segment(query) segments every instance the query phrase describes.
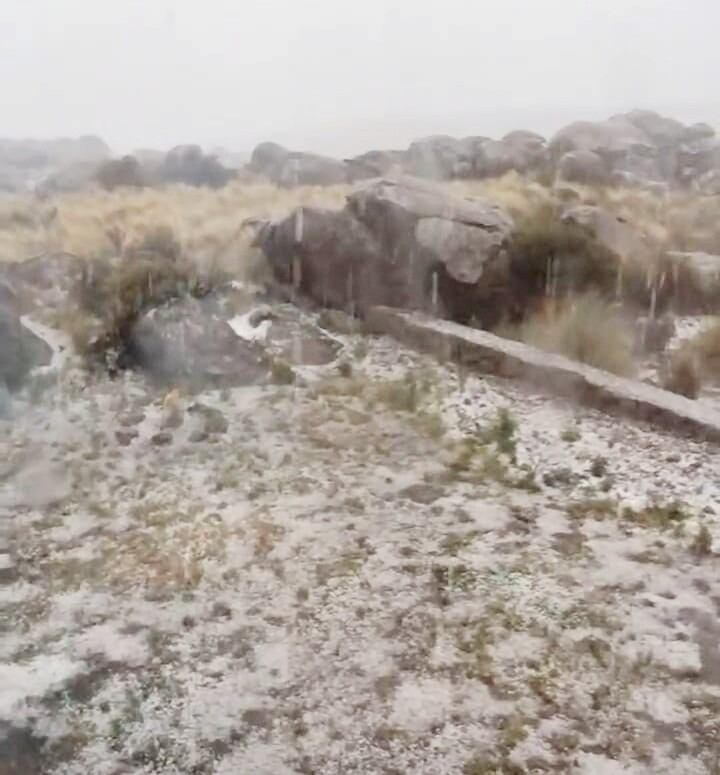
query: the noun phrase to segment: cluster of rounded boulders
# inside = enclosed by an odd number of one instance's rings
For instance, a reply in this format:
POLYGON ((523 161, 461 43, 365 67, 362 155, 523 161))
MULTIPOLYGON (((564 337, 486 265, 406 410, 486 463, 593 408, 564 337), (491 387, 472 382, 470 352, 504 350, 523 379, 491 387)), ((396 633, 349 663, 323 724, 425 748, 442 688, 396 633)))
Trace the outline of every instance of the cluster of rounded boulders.
POLYGON ((254 150, 249 169, 281 185, 324 185, 401 173, 432 180, 479 179, 499 176, 511 171, 568 183, 629 185, 652 187, 691 185, 704 195, 720 192, 720 143, 712 127, 703 123, 688 125, 648 110, 635 110, 603 121, 578 121, 563 127, 549 141, 534 132, 515 130, 498 140, 482 136, 458 138, 447 135, 434 135, 414 140, 406 150, 373 150, 343 161, 290 150, 273 143, 263 143, 254 150))

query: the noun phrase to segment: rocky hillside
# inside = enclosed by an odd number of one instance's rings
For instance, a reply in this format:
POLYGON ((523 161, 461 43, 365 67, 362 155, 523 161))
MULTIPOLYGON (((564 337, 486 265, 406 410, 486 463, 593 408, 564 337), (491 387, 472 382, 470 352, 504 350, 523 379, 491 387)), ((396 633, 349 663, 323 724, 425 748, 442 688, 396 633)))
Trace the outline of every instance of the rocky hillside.
POLYGON ((686 125, 648 110, 635 110, 603 121, 583 121, 570 124, 548 139, 529 131, 514 130, 498 140, 482 136, 461 138, 439 135, 416 140, 405 150, 374 150, 342 162, 311 154, 290 151, 273 143, 262 143, 253 153, 249 167, 281 185, 329 184, 402 172, 424 178, 440 180, 493 178, 513 171, 541 179, 596 184, 630 185, 658 189, 687 185, 706 195, 720 194, 720 143, 713 128, 706 124, 686 125))
POLYGON ((716 775, 720 700, 720 495, 716 427, 720 328, 693 329, 700 317, 717 313, 718 237, 714 197, 588 186, 551 188, 512 174, 491 181, 433 183, 400 175, 350 186, 277 188, 263 182, 201 191, 182 187, 61 195, 50 218, 45 203, 18 197, 0 212, 0 278, 0 773, 29 775, 395 773, 530 773, 716 775), (388 336, 394 326, 378 326, 378 302, 455 319, 408 332, 407 343, 434 352, 428 357, 388 336), (480 325, 563 354, 577 363, 476 330, 480 325), (660 422, 646 395, 659 396, 664 420, 679 407, 683 423, 660 422), (552 367, 578 388, 560 398, 552 367), (681 398, 631 378, 664 384, 668 372, 681 398), (594 370, 590 381, 584 363, 629 373, 623 380, 594 370), (613 400, 587 402, 596 386, 608 385, 613 400), (458 346, 457 329, 481 347, 458 346))
POLYGON ((515 172, 546 184, 578 183, 596 185, 629 186, 661 192, 674 188, 689 189, 708 197, 720 194, 720 143, 712 126, 702 123, 687 125, 652 111, 638 109, 600 121, 579 121, 562 128, 548 139, 528 130, 513 130, 498 140, 481 135, 462 138, 441 135, 419 138, 402 150, 370 150, 352 158, 340 160, 318 154, 288 149, 274 142, 263 142, 254 149, 246 165, 246 156, 215 148, 208 154, 197 145, 180 145, 166 153, 144 149, 120 158, 111 158, 108 147, 96 137, 44 142, 0 140, 0 192, 36 191, 45 196, 99 186, 111 190, 124 187, 162 186, 178 182, 193 186, 221 188, 237 177, 248 181, 258 176, 282 187, 329 186, 400 173, 437 181, 491 179, 515 172))

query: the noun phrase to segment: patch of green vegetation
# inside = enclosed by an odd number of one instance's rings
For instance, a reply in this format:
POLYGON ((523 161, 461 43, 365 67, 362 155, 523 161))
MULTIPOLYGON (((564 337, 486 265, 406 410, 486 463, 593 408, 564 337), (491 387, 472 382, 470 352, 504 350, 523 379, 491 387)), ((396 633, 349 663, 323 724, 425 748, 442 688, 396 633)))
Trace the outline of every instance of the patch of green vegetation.
POLYGON ((581 434, 577 428, 572 427, 564 430, 561 434, 560 438, 564 441, 571 444, 577 442, 581 438, 581 434))
POLYGON ((664 530, 681 526, 690 516, 684 504, 676 499, 666 504, 653 503, 640 510, 634 510, 630 508, 624 508, 621 515, 623 520, 644 527, 653 528, 664 530))
POLYGON ((498 742, 499 748, 504 754, 508 754, 528 736, 528 721, 522 714, 516 713, 505 719, 500 732, 500 738, 498 742))
POLYGON ((480 446, 475 438, 467 437, 456 446, 454 455, 448 466, 451 471, 457 474, 468 472, 472 466, 473 461, 479 450, 480 446))
POLYGON ((381 382, 374 386, 373 399, 393 411, 415 413, 418 408, 420 393, 417 381, 409 375, 406 379, 381 382))
POLYGON ((440 439, 445 433, 446 429, 440 414, 436 412, 424 411, 420 411, 413 419, 412 423, 418 432, 436 441, 440 439))
POLYGON ((554 695, 556 687, 554 682, 555 677, 552 670, 539 670, 531 674, 527 679, 528 688, 541 700, 547 704, 553 704, 555 700, 554 695))
POLYGON ((496 418, 491 425, 479 435, 483 443, 488 444, 494 443, 500 453, 507 455, 514 462, 515 462, 517 441, 516 439, 517 423, 510 412, 505 407, 499 410, 496 418))
POLYGON ((568 505, 566 509, 568 515, 572 520, 583 521, 590 518, 598 521, 602 521, 617 514, 617 504, 608 499, 591 498, 589 499, 576 501, 568 505))
POLYGON ((437 591, 445 595, 452 590, 458 590, 462 592, 467 592, 476 585, 477 573, 463 564, 456 565, 433 565, 432 572, 433 581, 437 591))
POLYGON ((524 628, 526 622, 514 607, 509 605, 510 601, 504 597, 497 597, 489 602, 487 606, 487 613, 492 615, 494 621, 497 621, 505 630, 512 631, 518 631, 524 628))
POLYGON ((441 543, 442 549, 448 554, 454 557, 458 555, 461 551, 471 545, 478 535, 478 531, 474 530, 461 535, 452 533, 445 537, 441 543))
POLYGON ((525 770, 521 765, 513 763, 506 757, 498 759, 486 755, 480 754, 469 760, 463 767, 462 771, 463 775, 524 775, 525 770))
POLYGON ((289 385, 294 383, 296 379, 295 373, 291 366, 284 360, 276 358, 271 361, 270 368, 270 374, 273 384, 280 385, 289 385))
POLYGON ((548 282, 548 267, 552 265, 555 296, 561 297, 571 292, 578 293, 593 291, 611 295, 615 293, 618 257, 595 238, 589 231, 574 223, 563 221, 556 207, 551 205, 542 205, 522 215, 517 221, 509 250, 511 276, 517 298, 528 300, 533 297, 539 298, 545 295, 548 282))
POLYGON ((458 636, 456 644, 458 651, 463 654, 466 668, 466 674, 468 678, 476 678, 487 683, 493 683, 492 658, 489 652, 489 647, 493 644, 494 640, 492 633, 486 623, 477 621, 468 633, 467 628, 462 628, 458 636))

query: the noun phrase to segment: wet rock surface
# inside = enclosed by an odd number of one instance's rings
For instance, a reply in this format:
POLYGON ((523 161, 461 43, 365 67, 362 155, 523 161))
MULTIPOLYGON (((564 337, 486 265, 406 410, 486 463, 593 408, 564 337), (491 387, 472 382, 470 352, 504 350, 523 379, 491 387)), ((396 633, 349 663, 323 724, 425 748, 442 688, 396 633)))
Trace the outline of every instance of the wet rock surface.
POLYGON ((507 274, 507 267, 502 260, 502 251, 512 229, 512 220, 503 209, 482 200, 454 197, 429 184, 411 178, 374 181, 350 196, 346 208, 339 212, 302 209, 283 221, 262 227, 257 241, 270 262, 277 279, 287 283, 296 282, 301 292, 324 306, 361 312, 378 303, 401 307, 426 308, 432 302, 434 273, 439 302, 457 314, 472 306, 482 309, 482 296, 507 274))

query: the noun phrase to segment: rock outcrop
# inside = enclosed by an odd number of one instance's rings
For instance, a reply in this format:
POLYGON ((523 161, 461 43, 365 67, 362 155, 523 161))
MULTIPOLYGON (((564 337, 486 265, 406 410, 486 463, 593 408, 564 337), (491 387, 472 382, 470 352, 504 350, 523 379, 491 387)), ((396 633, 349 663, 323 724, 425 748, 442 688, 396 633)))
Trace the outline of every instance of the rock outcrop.
POLYGON ((0 139, 0 187, 10 192, 32 190, 50 178, 56 180, 48 185, 50 190, 66 190, 71 182, 81 178, 86 181, 99 164, 110 157, 110 148, 99 138, 92 135, 76 138, 61 138, 53 140, 22 140, 0 139), (88 171, 86 176, 81 175, 80 170, 88 171))
POLYGON ((342 211, 324 211, 304 207, 280 222, 265 224, 258 233, 257 242, 267 257, 277 278, 284 283, 295 281, 305 295, 323 305, 361 312, 376 303, 409 308, 430 308, 436 287, 438 305, 455 318, 467 317, 470 308, 480 310, 506 278, 507 266, 503 250, 513 227, 511 218, 503 209, 483 200, 454 197, 432 185, 414 178, 403 177, 395 180, 381 179, 373 181, 349 196, 346 206, 342 211))
POLYGON ((148 177, 141 164, 133 155, 127 155, 118 159, 113 159, 102 163, 95 173, 96 180, 105 190, 112 190, 122 187, 141 187, 147 184, 148 177))
POLYGON ((224 167, 214 156, 205 154, 198 145, 180 145, 170 150, 154 173, 155 182, 162 183, 183 183, 192 186, 218 188, 225 186, 234 175, 233 171, 224 167))
POLYGON ((47 365, 52 357, 52 350, 47 343, 23 325, 19 314, 20 304, 18 299, 9 283, 3 281, 0 285, 0 385, 4 385, 11 390, 19 389, 31 370, 36 367, 47 365))
POLYGON ((150 374, 162 380, 183 380, 195 385, 213 384, 226 385, 255 384, 267 374, 267 367, 261 346, 237 336, 228 322, 230 316, 221 295, 211 294, 201 298, 184 296, 148 310, 138 320, 131 331, 128 354, 134 363, 150 374))
POLYGON ((345 162, 329 157, 308 153, 291 151, 276 143, 266 142, 260 144, 254 149, 248 167, 250 171, 264 176, 276 184, 287 187, 302 185, 330 185, 348 182, 351 178, 349 167, 345 162))
POLYGON ((720 166, 720 144, 712 128, 706 124, 685 125, 675 120, 647 110, 635 110, 628 113, 614 116, 605 121, 591 122, 587 121, 575 122, 559 130, 550 141, 550 151, 560 173, 567 179, 579 182, 602 182, 598 179, 584 180, 562 169, 571 167, 565 155, 569 153, 591 153, 603 160, 609 179, 620 184, 645 185, 661 182, 687 185, 720 166))

